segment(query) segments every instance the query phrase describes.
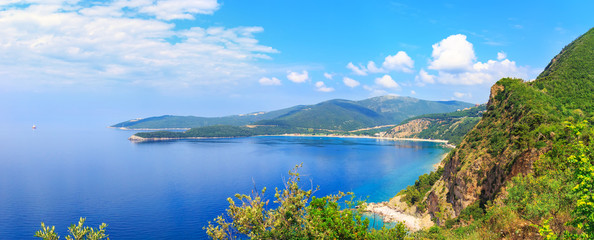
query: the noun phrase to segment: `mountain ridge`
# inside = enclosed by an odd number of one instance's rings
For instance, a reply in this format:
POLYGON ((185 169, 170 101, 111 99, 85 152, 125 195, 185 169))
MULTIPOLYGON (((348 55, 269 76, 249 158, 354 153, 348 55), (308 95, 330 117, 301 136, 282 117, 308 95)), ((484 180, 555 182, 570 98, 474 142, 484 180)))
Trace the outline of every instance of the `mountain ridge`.
POLYGON ((474 104, 457 101, 430 101, 413 98, 387 95, 356 101, 341 99, 334 99, 311 105, 300 105, 268 112, 260 112, 211 118, 191 116, 176 116, 168 115, 130 120, 112 125, 113 128, 130 129, 164 129, 173 128, 186 129, 197 127, 220 125, 240 126, 249 125, 289 125, 297 127, 348 131, 368 127, 392 124, 396 124, 405 119, 414 116, 427 113, 438 113, 449 112, 475 105, 474 104))

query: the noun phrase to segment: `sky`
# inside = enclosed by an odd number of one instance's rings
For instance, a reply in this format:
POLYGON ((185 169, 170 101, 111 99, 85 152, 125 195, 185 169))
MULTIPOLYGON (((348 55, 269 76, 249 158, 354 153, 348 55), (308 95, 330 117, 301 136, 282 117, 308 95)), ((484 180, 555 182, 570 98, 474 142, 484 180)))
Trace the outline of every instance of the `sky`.
POLYGON ((0 0, 0 122, 15 121, 30 123, 68 118, 81 120, 96 119, 107 125, 134 118, 169 114, 176 115, 217 116, 272 110, 303 104, 312 104, 336 98, 355 100, 390 94, 432 100, 456 100, 474 103, 486 103, 491 85, 503 77, 516 77, 528 81, 534 79, 563 47, 592 27, 594 3, 590 1, 349 1, 197 0, 124 0, 102 1, 54 0, 0 0))

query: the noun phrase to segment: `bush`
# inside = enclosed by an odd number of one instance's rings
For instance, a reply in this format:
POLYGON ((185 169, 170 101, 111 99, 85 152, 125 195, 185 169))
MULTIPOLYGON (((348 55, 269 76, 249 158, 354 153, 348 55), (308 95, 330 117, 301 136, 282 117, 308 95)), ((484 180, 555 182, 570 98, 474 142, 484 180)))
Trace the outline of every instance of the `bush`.
POLYGON ((216 218, 214 223, 209 222, 208 226, 204 228, 209 236, 213 239, 236 239, 246 237, 253 239, 403 239, 407 234, 406 229, 402 223, 397 224, 395 228, 368 231, 370 220, 362 218, 362 207, 364 203, 360 201, 354 201, 353 193, 341 193, 317 198, 312 196, 314 189, 304 190, 299 187, 300 178, 297 171, 300 166, 296 166, 290 173, 290 177, 283 190, 276 189, 274 198, 278 208, 267 209, 268 201, 263 200, 266 189, 252 196, 236 194, 235 198, 241 202, 238 206, 233 199, 229 198, 229 207, 226 215, 222 215, 216 218), (349 207, 343 210, 339 201, 346 196, 350 196, 350 200, 343 201, 349 207))

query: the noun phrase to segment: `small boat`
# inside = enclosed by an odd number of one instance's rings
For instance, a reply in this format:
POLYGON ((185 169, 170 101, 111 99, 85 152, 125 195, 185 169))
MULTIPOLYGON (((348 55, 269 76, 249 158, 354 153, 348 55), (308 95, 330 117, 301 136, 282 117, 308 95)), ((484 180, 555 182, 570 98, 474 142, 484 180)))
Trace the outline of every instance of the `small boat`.
POLYGON ((33 125, 32 128, 34 130, 37 128, 36 125, 33 125))

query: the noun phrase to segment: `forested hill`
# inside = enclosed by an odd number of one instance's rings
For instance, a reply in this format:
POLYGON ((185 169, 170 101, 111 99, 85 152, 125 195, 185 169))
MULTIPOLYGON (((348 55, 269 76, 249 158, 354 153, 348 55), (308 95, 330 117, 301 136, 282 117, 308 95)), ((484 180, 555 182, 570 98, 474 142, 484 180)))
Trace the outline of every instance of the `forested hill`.
POLYGON ((429 214, 442 227, 419 233, 420 238, 439 239, 539 239, 555 239, 563 237, 569 239, 591 239, 594 234, 594 181, 591 177, 594 173, 592 166, 594 131, 590 123, 594 121, 594 30, 590 30, 563 49, 550 63, 535 81, 529 82, 518 79, 502 79, 492 86, 487 109, 479 123, 465 136, 460 145, 445 158, 443 170, 431 174, 433 181, 421 181, 401 192, 398 196, 412 206, 416 206, 417 214, 429 214))
POLYGON ((430 101, 407 97, 387 96, 382 96, 359 101, 341 100, 332 100, 312 105, 301 105, 275 111, 246 114, 212 118, 188 116, 170 116, 170 115, 131 120, 116 124, 110 127, 129 129, 156 129, 189 128, 218 125, 240 126, 247 125, 269 125, 291 127, 349 131, 357 129, 398 123, 408 118, 422 114, 451 112, 473 106, 473 104, 457 101, 430 101))

